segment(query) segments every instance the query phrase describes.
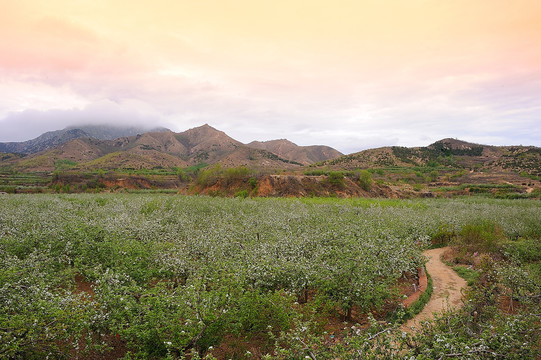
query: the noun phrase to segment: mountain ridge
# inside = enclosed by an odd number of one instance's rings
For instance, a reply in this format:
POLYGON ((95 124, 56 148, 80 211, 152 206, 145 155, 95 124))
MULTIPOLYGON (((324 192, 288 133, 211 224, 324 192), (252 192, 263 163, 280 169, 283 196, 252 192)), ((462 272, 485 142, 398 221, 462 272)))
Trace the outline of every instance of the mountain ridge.
POLYGON ((161 128, 147 129, 131 126, 86 125, 80 126, 70 126, 61 130, 49 131, 42 134, 36 138, 20 142, 0 142, 0 152, 7 153, 32 154, 47 150, 63 144, 75 139, 87 137, 103 140, 111 140, 116 138, 130 136, 150 131, 161 131, 169 129, 161 128))
POLYGON ((276 139, 278 140, 260 141, 253 141, 247 144, 247 146, 272 152, 285 159, 298 162, 305 164, 309 164, 319 162, 326 158, 335 158, 343 155, 342 153, 331 147, 322 145, 316 145, 300 147, 287 139, 276 139))
POLYGON ((292 169, 313 163, 317 160, 326 159, 341 153, 329 147, 323 146, 298 146, 290 142, 290 153, 287 158, 265 149, 244 144, 230 137, 224 132, 205 124, 179 133, 175 133, 167 129, 155 132, 146 132, 132 136, 101 140, 80 129, 67 129, 63 131, 44 134, 41 139, 53 139, 49 146, 42 145, 45 149, 37 153, 31 153, 21 159, 11 158, 11 165, 26 171, 50 171, 55 169, 55 164, 60 161, 71 163, 82 170, 88 170, 98 166, 110 169, 121 168, 183 167, 201 164, 221 164, 226 167, 246 166, 259 169, 268 168, 281 168, 292 169), (303 156, 301 161, 296 161, 291 151, 301 154, 313 154, 309 156, 303 156), (73 135, 64 142, 62 134, 73 135), (155 159, 155 164, 150 160, 155 159))
POLYGON ((369 149, 310 165, 315 168, 326 168, 346 170, 352 170, 362 168, 401 167, 419 167, 430 166, 457 167, 472 170, 481 170, 479 169, 502 171, 510 171, 518 173, 525 173, 532 176, 541 176, 541 148, 534 146, 499 146, 478 144, 450 138, 445 138, 424 147, 409 147, 391 146, 369 149))

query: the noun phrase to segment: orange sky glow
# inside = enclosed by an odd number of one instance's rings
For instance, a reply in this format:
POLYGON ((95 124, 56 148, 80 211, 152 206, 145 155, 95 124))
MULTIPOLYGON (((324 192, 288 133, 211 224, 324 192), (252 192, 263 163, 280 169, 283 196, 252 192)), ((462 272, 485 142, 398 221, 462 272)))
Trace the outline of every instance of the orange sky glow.
POLYGON ((265 1, 251 0, 145 1, 103 0, 0 0, 0 141, 19 141, 40 135, 21 131, 30 126, 37 132, 57 129, 71 124, 92 121, 162 125, 179 132, 206 122, 241 141, 287 138, 301 145, 324 143, 347 153, 384 145, 422 146, 445 137, 455 137, 479 143, 541 145, 541 0, 468 0, 311 0, 265 1))

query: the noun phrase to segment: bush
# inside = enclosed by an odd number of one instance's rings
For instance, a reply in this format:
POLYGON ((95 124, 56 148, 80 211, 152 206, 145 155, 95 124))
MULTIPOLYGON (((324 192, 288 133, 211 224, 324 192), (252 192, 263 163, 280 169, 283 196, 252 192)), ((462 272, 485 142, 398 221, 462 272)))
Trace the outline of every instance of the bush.
POLYGON ((429 177, 430 181, 433 182, 437 181, 437 180, 439 176, 439 172, 436 170, 434 170, 430 172, 429 177))
POLYGON ((496 252, 501 247, 502 243, 506 239, 502 228, 491 221, 482 221, 474 224, 468 224, 463 227, 459 233, 459 243, 466 246, 471 252, 475 251, 484 252, 496 252))
POLYGON ((424 187, 422 184, 414 184, 413 186, 413 190, 417 192, 421 191, 424 187))
POLYGON ((330 172, 328 178, 329 183, 333 186, 340 188, 345 188, 344 174, 341 172, 330 172))
POLYGON ((0 192, 4 192, 12 194, 16 193, 16 187, 14 186, 0 186, 0 192))
POLYGON ((240 190, 242 191, 238 191, 235 195, 235 197, 243 198, 247 198, 248 196, 249 195, 247 190, 240 190))
POLYGON ((191 177, 186 170, 183 169, 179 169, 177 172, 178 177, 181 182, 189 182, 191 181, 191 177))
POLYGON ((250 185, 252 189, 253 190, 257 189, 258 182, 256 178, 252 177, 248 180, 248 182, 250 185))
POLYGON ((362 170, 357 174, 358 178, 358 181, 360 185, 363 190, 368 191, 372 188, 373 184, 373 181, 370 172, 366 170, 362 170))
POLYGON ((457 265, 452 267, 454 271, 468 283, 468 286, 473 286, 479 279, 481 275, 478 271, 462 266, 457 265))
POLYGON ((222 174, 222 170, 220 164, 216 164, 215 166, 207 170, 200 171, 197 178, 196 182, 198 185, 205 186, 209 186, 215 184, 218 180, 221 174, 222 174))
POLYGON ((234 311, 230 314, 231 330, 238 335, 253 336, 260 336, 265 333, 270 329, 277 331, 284 331, 289 329, 290 325, 290 320, 295 316, 292 304, 295 298, 280 291, 266 293, 256 290, 246 292, 239 300, 234 311))
POLYGON ((432 235, 432 247, 435 248, 442 247, 448 245, 456 236, 456 234, 452 227, 448 224, 443 224, 438 227, 437 232, 432 235))
POLYGON ((236 181, 240 181, 245 179, 249 177, 253 172, 254 171, 244 166, 240 166, 240 167, 229 168, 224 171, 223 174, 223 178, 226 185, 230 184, 236 181))
POLYGON ((237 181, 240 181, 246 179, 253 174, 253 170, 243 166, 225 169, 221 168, 220 164, 216 164, 215 166, 207 170, 201 171, 199 173, 196 182, 199 185, 206 187, 216 184, 220 179, 224 181, 224 185, 228 186, 237 181))

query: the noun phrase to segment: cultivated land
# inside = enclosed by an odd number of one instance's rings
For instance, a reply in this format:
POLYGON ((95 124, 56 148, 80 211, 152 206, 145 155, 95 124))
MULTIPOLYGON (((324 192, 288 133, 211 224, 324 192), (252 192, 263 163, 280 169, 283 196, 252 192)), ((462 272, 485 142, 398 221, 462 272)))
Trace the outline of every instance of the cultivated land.
POLYGON ((213 198, 204 196, 175 196, 160 194, 75 194, 5 195, 0 195, 0 357, 19 359, 66 358, 243 359, 360 359, 447 358, 480 359, 495 358, 534 359, 540 351, 541 203, 533 200, 459 199, 332 199, 328 198, 278 199, 213 198), (427 260, 422 254, 428 247, 448 245, 443 258, 471 283, 463 298, 464 306, 440 315, 414 333, 401 333, 400 323, 422 309, 430 290, 406 310, 401 302, 416 288, 418 270, 427 260))

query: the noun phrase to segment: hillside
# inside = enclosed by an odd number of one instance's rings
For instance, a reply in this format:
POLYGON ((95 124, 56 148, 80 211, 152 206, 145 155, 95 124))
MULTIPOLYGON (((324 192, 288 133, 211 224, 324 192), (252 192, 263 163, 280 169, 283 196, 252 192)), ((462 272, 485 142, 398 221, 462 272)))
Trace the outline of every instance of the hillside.
POLYGON ((532 176, 541 176, 541 148, 530 146, 494 146, 475 144, 453 139, 444 139, 425 147, 385 147, 367 150, 314 164, 313 168, 326 168, 351 170, 361 168, 416 167, 430 166, 435 167, 439 166, 461 168, 473 171, 525 173, 532 176))
POLYGON ((256 141, 250 142, 247 146, 258 149, 269 151, 277 155, 281 158, 291 161, 299 162, 306 165, 342 156, 343 154, 333 148, 326 146, 299 146, 288 140, 284 139, 277 140, 274 140, 262 142, 256 141))

